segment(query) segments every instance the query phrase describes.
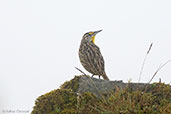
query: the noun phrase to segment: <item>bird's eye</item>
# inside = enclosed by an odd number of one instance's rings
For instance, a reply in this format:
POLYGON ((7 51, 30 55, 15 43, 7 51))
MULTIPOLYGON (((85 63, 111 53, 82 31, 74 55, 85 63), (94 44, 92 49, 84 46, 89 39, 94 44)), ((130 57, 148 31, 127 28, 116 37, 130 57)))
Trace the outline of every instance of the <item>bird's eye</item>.
POLYGON ((84 35, 88 37, 92 35, 90 33, 86 33, 86 34, 84 35))

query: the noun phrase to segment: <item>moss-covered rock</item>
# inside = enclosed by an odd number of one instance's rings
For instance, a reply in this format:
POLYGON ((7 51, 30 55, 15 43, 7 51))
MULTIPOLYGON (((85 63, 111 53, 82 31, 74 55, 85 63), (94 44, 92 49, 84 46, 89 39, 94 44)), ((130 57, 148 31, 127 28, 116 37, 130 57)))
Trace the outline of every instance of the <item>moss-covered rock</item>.
POLYGON ((54 90, 46 94, 39 97, 36 101, 34 109, 32 112, 32 114, 64 114, 69 113, 74 114, 75 111, 77 107, 76 106, 77 98, 76 100, 76 95, 72 90, 66 89, 56 89, 58 90, 54 90))
POLYGON ((115 89, 115 91, 112 91, 101 94, 100 98, 98 97, 90 91, 82 92, 83 93, 78 93, 79 83, 81 76, 76 76, 75 78, 70 81, 65 82, 60 88, 61 89, 54 90, 48 93, 37 98, 35 105, 33 109, 32 114, 171 114, 171 89, 170 85, 167 85, 163 83, 158 83, 148 84, 150 85, 144 87, 146 87, 146 89, 132 89, 128 86, 122 89, 118 88, 115 89))
POLYGON ((62 84, 60 88, 63 89, 71 89, 75 92, 76 92, 79 86, 79 80, 81 76, 75 76, 72 80, 68 81, 66 81, 63 85, 62 84))

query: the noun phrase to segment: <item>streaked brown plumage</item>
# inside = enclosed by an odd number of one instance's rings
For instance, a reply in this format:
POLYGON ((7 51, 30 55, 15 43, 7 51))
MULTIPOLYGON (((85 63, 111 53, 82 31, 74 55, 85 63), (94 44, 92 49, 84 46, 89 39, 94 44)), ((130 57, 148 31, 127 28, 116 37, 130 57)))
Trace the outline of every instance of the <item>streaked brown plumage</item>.
POLYGON ((81 42, 79 50, 79 55, 80 61, 83 66, 86 70, 94 75, 98 75, 100 79, 100 75, 101 76, 106 80, 110 80, 109 79, 106 74, 105 71, 104 64, 104 60, 102 55, 101 54, 99 47, 97 45, 96 46, 94 42, 95 36, 96 34, 102 31, 103 30, 98 30, 100 31, 89 32, 84 34, 82 39, 81 42))

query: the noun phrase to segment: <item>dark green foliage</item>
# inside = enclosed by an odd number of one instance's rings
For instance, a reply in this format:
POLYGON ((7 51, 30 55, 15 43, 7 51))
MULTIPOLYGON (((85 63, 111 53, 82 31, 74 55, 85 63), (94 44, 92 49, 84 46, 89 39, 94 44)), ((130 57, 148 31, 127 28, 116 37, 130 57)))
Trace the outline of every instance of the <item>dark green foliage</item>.
POLYGON ((76 95, 72 90, 62 89, 56 89, 58 90, 54 90, 46 94, 39 97, 36 101, 34 109, 32 112, 32 114, 65 114, 69 113, 70 114, 74 114, 74 113, 76 109, 76 101, 77 103, 76 95))
POLYGON ((129 89, 121 90, 123 91, 118 90, 115 92, 111 93, 109 97, 105 98, 105 103, 104 100, 101 100, 98 104, 102 112, 109 112, 112 114, 163 114, 171 114, 171 87, 168 85, 161 83, 155 83, 151 85, 147 88, 147 91, 149 92, 137 91, 130 91, 129 89))
POLYGON ((60 89, 55 90, 48 93, 39 97, 36 101, 35 105, 33 109, 32 114, 171 114, 171 89, 170 85, 168 85, 161 83, 155 83, 148 86, 147 86, 146 90, 145 90, 139 91, 141 90, 134 91, 130 90, 129 87, 122 90, 117 89, 115 92, 107 93, 106 93, 100 98, 98 98, 93 94, 89 92, 84 93, 80 94, 77 94, 76 91, 78 87, 78 84, 77 84, 79 77, 76 77, 75 80, 71 80, 74 82, 67 82, 62 85, 60 89))
POLYGON ((75 76, 74 79, 73 79, 69 81, 66 81, 63 85, 62 84, 60 88, 63 89, 72 89, 75 93, 77 90, 79 85, 78 81, 79 83, 80 76, 75 76))

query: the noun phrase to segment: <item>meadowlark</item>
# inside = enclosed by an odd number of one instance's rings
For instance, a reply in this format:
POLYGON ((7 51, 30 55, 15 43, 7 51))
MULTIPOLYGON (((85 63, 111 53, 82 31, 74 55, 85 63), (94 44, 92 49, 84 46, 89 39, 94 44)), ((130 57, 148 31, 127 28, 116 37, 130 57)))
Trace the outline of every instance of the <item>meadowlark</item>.
POLYGON ((96 34, 102 31, 103 30, 98 30, 100 31, 96 31, 85 33, 82 38, 79 50, 79 58, 81 63, 86 70, 92 74, 93 74, 92 77, 95 75, 98 75, 100 79, 100 76, 102 76, 104 80, 109 80, 109 79, 106 74, 105 72, 104 61, 103 57, 98 46, 95 43, 95 38, 96 34))

